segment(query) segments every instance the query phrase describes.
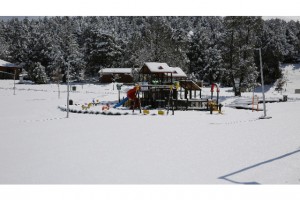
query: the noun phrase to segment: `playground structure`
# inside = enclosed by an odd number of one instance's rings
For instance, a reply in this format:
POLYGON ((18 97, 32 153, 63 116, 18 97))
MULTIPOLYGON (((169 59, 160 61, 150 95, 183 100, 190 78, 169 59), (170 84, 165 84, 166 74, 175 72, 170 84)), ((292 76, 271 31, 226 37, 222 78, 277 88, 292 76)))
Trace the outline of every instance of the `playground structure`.
MULTIPOLYGON (((197 110, 210 111, 211 115, 215 111, 221 112, 221 105, 219 105, 219 92, 220 92, 218 84, 213 83, 211 86, 211 96, 202 97, 202 87, 197 83, 191 80, 188 80, 187 77, 181 69, 177 67, 170 67, 165 63, 145 63, 143 67, 140 69, 139 76, 139 82, 126 92, 126 97, 125 95, 122 100, 120 94, 122 85, 117 83, 118 95, 118 102, 110 102, 110 105, 108 104, 102 106, 102 112, 117 112, 123 110, 132 110, 132 114, 137 109, 141 115, 142 114, 146 115, 150 114, 150 110, 157 110, 156 114, 161 115, 168 114, 171 110, 173 115, 175 110, 180 110, 184 111, 189 110, 197 110), (214 90, 216 87, 216 98, 214 98, 214 90)), ((93 102, 82 105, 82 111, 86 111, 99 103, 98 99, 96 104, 93 99, 93 102)))
POLYGON ((207 100, 201 98, 201 87, 191 80, 187 80, 187 76, 180 68, 176 67, 170 67, 165 63, 145 63, 139 72, 139 79, 141 87, 140 96, 141 102, 141 106, 155 109, 180 110, 199 109, 203 106, 203 102, 207 102, 207 100), (196 92, 199 92, 199 97, 197 100, 197 96, 196 92), (192 98, 192 92, 194 92, 194 98, 192 98), (188 97, 188 92, 190 96, 188 97))
MULTIPOLYGON (((217 104, 219 96, 219 90, 217 85, 217 98, 213 100, 214 86, 212 86, 211 95, 212 99, 206 98, 201 98, 201 88, 193 82, 189 80, 175 81, 172 85, 161 85, 137 84, 126 92, 126 96, 116 104, 115 101, 109 102, 101 102, 97 99, 93 99, 91 103, 75 104, 75 107, 70 110, 70 112, 81 113, 113 115, 129 114, 125 111, 132 110, 133 114, 137 108, 140 114, 149 115, 168 115, 171 111, 174 116, 174 110, 199 110, 210 111, 211 115, 215 111, 221 112, 221 107, 223 106, 217 104), (80 106, 80 110, 76 109, 76 106, 80 106), (96 109, 99 105, 100 109, 96 109), (155 110, 154 114, 151 110, 155 110), (117 108, 122 107, 121 110, 117 108)), ((62 111, 66 108, 60 107, 62 111)), ((73 106, 73 100, 71 104, 73 106)))
POLYGON ((120 107, 126 103, 132 109, 133 113, 135 109, 138 108, 141 114, 142 111, 141 110, 140 94, 140 87, 141 86, 137 85, 136 86, 128 91, 127 92, 127 97, 125 98, 121 101, 112 107, 115 108, 120 107), (128 102, 130 103, 127 103, 128 102))
MULTIPOLYGON (((121 106, 121 105, 129 107, 134 111, 135 107, 139 109, 141 114, 142 107, 144 109, 150 109, 167 110, 167 114, 171 109, 173 114, 175 110, 195 110, 214 111, 218 111, 222 108, 219 104, 219 85, 214 83, 211 85, 211 97, 202 98, 202 87, 194 81, 188 79, 184 72, 179 67, 170 67, 165 63, 145 63, 139 72, 139 81, 134 88, 128 91, 126 97, 121 101, 119 93, 119 102, 113 107, 116 108, 121 106), (216 88, 217 95, 215 100, 213 97, 214 88, 216 88)), ((119 85, 119 92, 121 87, 119 85)))
MULTIPOLYGON (((166 110, 166 113, 169 114, 170 109, 174 115, 174 110, 197 110, 212 111, 217 111, 221 112, 222 105, 219 104, 219 86, 216 84, 212 84, 211 93, 211 98, 202 98, 202 93, 201 95, 202 88, 194 82, 190 80, 180 80, 175 82, 171 84, 162 85, 154 84, 148 84, 148 82, 142 82, 138 84, 127 92, 127 96, 114 105, 113 108, 117 108, 121 106, 129 107, 134 112, 135 109, 139 109, 140 113, 148 114, 148 109, 166 110), (214 98, 213 93, 214 93, 214 88, 216 88, 217 95, 215 100, 214 98)), ((162 115, 162 112, 157 113, 162 115)))

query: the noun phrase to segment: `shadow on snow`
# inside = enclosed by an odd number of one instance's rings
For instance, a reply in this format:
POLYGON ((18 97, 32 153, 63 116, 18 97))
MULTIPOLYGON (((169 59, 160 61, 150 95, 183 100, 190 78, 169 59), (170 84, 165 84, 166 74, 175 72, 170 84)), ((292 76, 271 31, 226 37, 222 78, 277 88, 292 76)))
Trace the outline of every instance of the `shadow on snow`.
POLYGON ((279 160, 292 155, 300 152, 300 149, 295 151, 287 153, 278 157, 273 158, 256 164, 250 166, 239 170, 228 174, 220 177, 217 179, 222 179, 228 181, 232 183, 239 184, 261 184, 259 183, 254 181, 252 182, 245 182, 235 181, 227 177, 229 177, 246 171, 260 166, 266 164, 271 163, 271 162, 279 160))

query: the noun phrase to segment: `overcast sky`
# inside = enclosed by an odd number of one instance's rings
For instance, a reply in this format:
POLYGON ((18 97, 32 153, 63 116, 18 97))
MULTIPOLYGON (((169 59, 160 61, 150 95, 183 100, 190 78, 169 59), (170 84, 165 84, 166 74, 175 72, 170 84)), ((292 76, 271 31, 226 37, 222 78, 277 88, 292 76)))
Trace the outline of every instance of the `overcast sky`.
MULTIPOLYGON (((262 17, 265 21, 266 20, 274 18, 277 18, 282 19, 288 21, 292 20, 296 21, 300 21, 300 16, 264 16, 262 17)), ((12 19, 10 18, 16 17, 20 19, 24 19, 26 16, 0 16, 0 19, 5 20, 12 19)), ((38 16, 27 16, 29 19, 38 18, 40 17, 38 16)))

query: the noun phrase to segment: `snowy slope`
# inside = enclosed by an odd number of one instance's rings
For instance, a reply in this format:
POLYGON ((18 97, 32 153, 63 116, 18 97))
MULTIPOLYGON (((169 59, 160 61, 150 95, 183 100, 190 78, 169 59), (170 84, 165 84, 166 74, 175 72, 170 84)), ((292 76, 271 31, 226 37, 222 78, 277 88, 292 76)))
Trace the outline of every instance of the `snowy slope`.
POLYGON ((284 79, 287 81, 286 85, 284 85, 284 91, 286 91, 288 93, 293 94, 295 93, 295 89, 300 89, 300 64, 285 64, 281 66, 283 74, 284 79))
MULTIPOLYGON (((300 110, 300 101, 267 104, 268 114, 273 118, 268 120, 257 120, 263 113, 246 110, 238 110, 225 106, 222 114, 194 111, 177 111, 174 116, 149 116, 139 115, 113 116, 80 114, 70 113, 70 119, 65 118, 67 114, 59 110, 56 106, 66 104, 66 85, 61 86, 62 92, 59 100, 56 85, 17 85, 16 95, 13 95, 13 81, 0 80, 0 111, 1 130, 0 137, 0 184, 55 184, 59 183, 70 184, 94 184, 124 183, 187 184, 296 184, 300 184, 300 127, 298 118, 300 110)), ((77 85, 77 92, 71 92, 70 97, 76 103, 87 103, 95 99, 102 101, 116 101, 118 96, 117 90, 112 90, 113 85, 77 85)), ((223 104, 237 100, 229 90, 222 88, 220 94, 223 104)), ((204 88, 203 95, 210 95, 209 88, 204 88)), ((267 96, 276 98, 278 94, 269 92, 267 96)), ((242 95, 251 97, 252 93, 245 93, 242 95)), ((124 96, 127 88, 120 95, 124 96)), ((101 109, 100 106, 93 109, 101 109)))

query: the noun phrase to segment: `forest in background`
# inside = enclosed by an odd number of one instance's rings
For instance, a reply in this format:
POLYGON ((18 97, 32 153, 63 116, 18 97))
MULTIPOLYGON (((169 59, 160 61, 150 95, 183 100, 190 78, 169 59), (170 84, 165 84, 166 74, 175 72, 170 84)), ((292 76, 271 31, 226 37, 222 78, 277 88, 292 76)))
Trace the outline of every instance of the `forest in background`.
POLYGON ((54 16, 35 19, 26 18, 21 20, 16 18, 0 21, 0 59, 21 65, 28 72, 30 79, 38 83, 44 83, 48 80, 54 81, 61 73, 64 78, 68 67, 73 80, 81 81, 99 77, 98 71, 103 68, 110 68, 127 67, 134 68, 141 67, 144 62, 164 62, 173 67, 180 67, 194 80, 202 80, 206 82, 217 82, 225 86, 234 86, 234 79, 239 78, 241 87, 247 89, 252 88, 260 82, 259 73, 259 55, 256 49, 261 47, 265 81, 267 84, 275 82, 282 75, 279 67, 280 63, 294 63, 299 61, 300 43, 300 21, 286 21, 279 19, 262 20, 262 17, 248 16, 221 17, 215 16, 133 16, 90 16, 86 17, 82 16, 54 16))

